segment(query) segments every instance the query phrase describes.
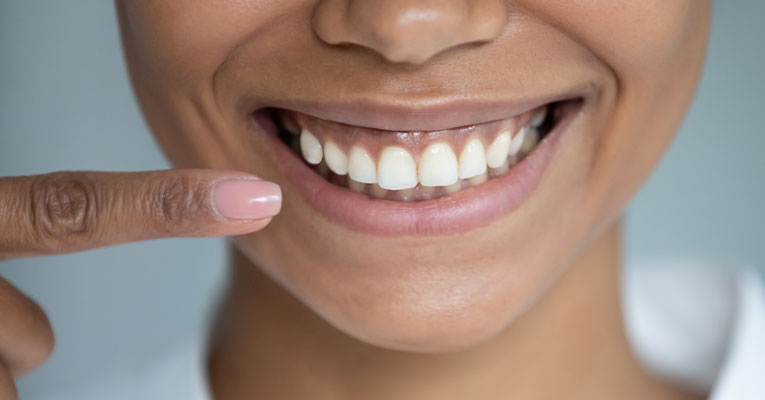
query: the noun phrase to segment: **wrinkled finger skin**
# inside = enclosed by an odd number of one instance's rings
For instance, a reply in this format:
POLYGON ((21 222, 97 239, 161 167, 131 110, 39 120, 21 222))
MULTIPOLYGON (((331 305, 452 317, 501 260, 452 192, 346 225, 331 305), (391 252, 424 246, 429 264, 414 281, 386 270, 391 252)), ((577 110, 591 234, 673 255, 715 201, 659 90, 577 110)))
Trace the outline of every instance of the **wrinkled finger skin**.
POLYGON ((167 237, 210 237, 242 234, 261 229, 270 221, 269 216, 253 220, 231 220, 220 215, 213 204, 212 193, 216 184, 228 180, 257 180, 252 175, 231 171, 193 170, 170 170, 133 173, 74 172, 57 172, 44 175, 0 178, 0 227, 0 260, 27 256, 61 254, 136 241, 167 237))

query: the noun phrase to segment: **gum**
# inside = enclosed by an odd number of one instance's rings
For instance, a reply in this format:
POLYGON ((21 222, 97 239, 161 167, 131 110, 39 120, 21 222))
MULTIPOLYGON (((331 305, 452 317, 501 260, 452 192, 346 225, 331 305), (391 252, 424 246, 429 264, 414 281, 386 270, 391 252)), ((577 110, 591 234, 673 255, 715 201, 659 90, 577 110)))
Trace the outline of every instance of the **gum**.
POLYGON ((449 144, 458 158, 466 142, 473 138, 479 138, 483 144, 485 149, 489 147, 498 134, 509 130, 513 138, 525 124, 526 125, 537 110, 532 110, 510 118, 446 130, 402 132, 380 130, 371 128, 352 126, 316 118, 309 115, 292 111, 283 111, 281 117, 288 121, 285 125, 296 125, 304 128, 311 132, 323 145, 329 141, 333 142, 348 155, 352 146, 358 146, 366 150, 376 163, 382 150, 388 146, 398 146, 407 149, 417 163, 420 157, 430 143, 443 142, 449 144))

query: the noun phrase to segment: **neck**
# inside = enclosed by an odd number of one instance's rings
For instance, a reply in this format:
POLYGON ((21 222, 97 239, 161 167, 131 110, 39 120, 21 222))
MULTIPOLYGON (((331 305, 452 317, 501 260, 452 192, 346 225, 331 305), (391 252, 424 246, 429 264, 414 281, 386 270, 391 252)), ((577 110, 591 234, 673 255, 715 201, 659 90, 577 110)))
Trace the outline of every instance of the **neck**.
POLYGON ((234 267, 230 290, 223 306, 210 350, 209 364, 211 385, 217 399, 261 398, 364 399, 460 399, 483 398, 587 399, 636 398, 679 398, 685 395, 645 374, 632 356, 622 325, 619 273, 620 224, 616 224, 590 245, 536 304, 498 336, 470 350, 444 355, 413 354, 387 350, 365 344, 347 336, 329 325, 267 277, 240 253, 234 252, 234 267))

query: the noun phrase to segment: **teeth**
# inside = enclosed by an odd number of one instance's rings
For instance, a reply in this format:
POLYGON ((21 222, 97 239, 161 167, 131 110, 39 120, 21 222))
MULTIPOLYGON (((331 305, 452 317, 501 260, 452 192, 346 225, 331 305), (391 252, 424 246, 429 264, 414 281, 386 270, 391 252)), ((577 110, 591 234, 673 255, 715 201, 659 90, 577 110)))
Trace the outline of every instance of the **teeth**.
POLYGON ((506 158, 501 165, 489 169, 492 174, 492 176, 498 176, 502 174, 503 174, 509 170, 509 162, 506 158))
POLYGON ((436 191, 436 187, 428 186, 420 186, 420 191, 419 191, 421 195, 424 199, 428 199, 432 198, 436 191))
POLYGON ((540 141, 538 128, 544 123, 548 112, 546 107, 536 112, 514 137, 509 130, 500 132, 489 146, 484 147, 482 137, 473 136, 468 138, 457 158, 450 144, 441 141, 427 145, 418 162, 404 146, 390 146, 383 148, 376 161, 364 147, 355 144, 347 154, 335 141, 327 140, 323 145, 317 137, 307 129, 299 127, 295 121, 288 116, 282 115, 277 123, 292 133, 290 146, 298 147, 306 162, 313 165, 317 173, 332 183, 347 187, 351 190, 378 199, 388 199, 404 201, 427 200, 458 192, 464 187, 474 187, 505 173, 534 149, 540 141))
POLYGON ((350 178, 356 181, 364 183, 377 183, 377 174, 375 162, 367 152, 361 147, 355 146, 351 148, 348 163, 348 171, 350 178))
POLYGON ((324 178, 327 179, 329 176, 329 169, 326 163, 324 162, 320 162, 317 168, 317 172, 324 178))
POLYGON ((372 195, 376 198, 381 199, 385 198, 388 192, 388 190, 381 187, 377 184, 372 184, 371 187, 371 191, 372 195))
POLYGON ((538 128, 544 122, 547 112, 547 107, 545 106, 535 114, 533 115, 529 124, 532 128, 538 128))
POLYGON ((406 189, 400 190, 397 193, 399 197, 400 200, 405 201, 409 201, 413 200, 413 195, 414 197, 415 192, 414 188, 410 188, 406 189))
POLYGON ((483 173, 475 176, 468 179, 468 180, 472 186, 476 186, 485 182, 488 180, 488 176, 486 172, 483 173))
POLYGON ((521 151, 524 153, 528 153, 538 144, 539 140, 539 132, 535 129, 530 129, 526 134, 521 147, 521 151))
POLYGON ((344 175, 348 173, 348 158, 345 153, 337 145, 330 141, 325 144, 324 153, 325 161, 329 168, 333 172, 338 175, 344 175))
POLYGON ((512 155, 508 157, 508 163, 511 168, 519 162, 519 155, 512 155))
POLYGON ((457 160, 450 146, 445 143, 436 143, 431 145, 426 149, 421 158, 419 164, 419 181, 424 186, 445 186, 453 184, 458 181, 458 165, 457 160))
POLYGON ((378 164, 378 183, 383 188, 391 190, 397 190, 413 188, 417 185, 417 168, 414 160, 407 150, 400 147, 392 146, 384 148, 380 157, 378 164))
POLYGON ((460 180, 450 185, 444 186, 445 191, 449 194, 452 194, 460 191, 462 187, 462 181, 460 180))
POLYGON ((303 157, 308 163, 315 164, 319 164, 322 160, 323 154, 322 147, 319 141, 312 133, 305 129, 303 129, 300 136, 300 146, 303 157))
POLYGON ((521 148, 525 138, 527 128, 523 127, 516 135, 516 136, 512 138, 509 150, 509 155, 513 156, 516 155, 521 148))
POLYGON ((467 142, 459 158, 459 178, 465 179, 480 175, 486 172, 486 157, 483 145, 479 139, 475 138, 467 142))
POLYGON ((365 192, 366 184, 364 183, 359 182, 352 179, 348 179, 348 185, 351 190, 358 193, 363 193, 365 192))
POLYGON ((300 128, 294 120, 288 116, 284 114, 283 113, 280 117, 280 119, 281 123, 284 128, 291 133, 297 135, 301 130, 300 128))
POLYGON ((504 131, 498 135, 492 144, 491 144, 486 153, 486 157, 487 163, 490 168, 496 168, 502 165, 502 164, 507 158, 509 153, 511 141, 511 136, 509 131, 504 131))

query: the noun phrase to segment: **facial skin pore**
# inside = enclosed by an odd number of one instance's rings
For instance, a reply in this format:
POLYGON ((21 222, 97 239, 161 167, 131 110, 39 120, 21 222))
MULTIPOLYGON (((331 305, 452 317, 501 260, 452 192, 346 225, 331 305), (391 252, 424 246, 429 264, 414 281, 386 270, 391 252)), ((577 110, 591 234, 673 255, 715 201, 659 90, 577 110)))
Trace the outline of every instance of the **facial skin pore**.
POLYGON ((263 231, 234 239, 236 251, 232 284, 212 351, 212 384, 220 399, 260 395, 275 398, 399 398, 530 398, 624 398, 625 389, 636 397, 669 398, 685 395, 643 374, 630 355, 622 329, 618 302, 619 222, 626 203, 650 173, 676 132, 694 93, 703 63, 711 5, 707 0, 646 1, 356 0, 213 1, 205 0, 117 0, 127 62, 139 102, 160 145, 177 167, 225 168, 250 172, 281 185, 284 201, 281 214, 263 231), (252 113, 262 107, 293 108, 308 104, 330 104, 353 120, 359 109, 398 110, 402 121, 415 121, 424 114, 445 118, 439 106, 533 99, 575 92, 582 100, 580 114, 563 135, 538 186, 521 206, 478 228, 447 235, 382 236, 349 228, 318 212, 281 169, 265 132, 252 124, 252 113))

